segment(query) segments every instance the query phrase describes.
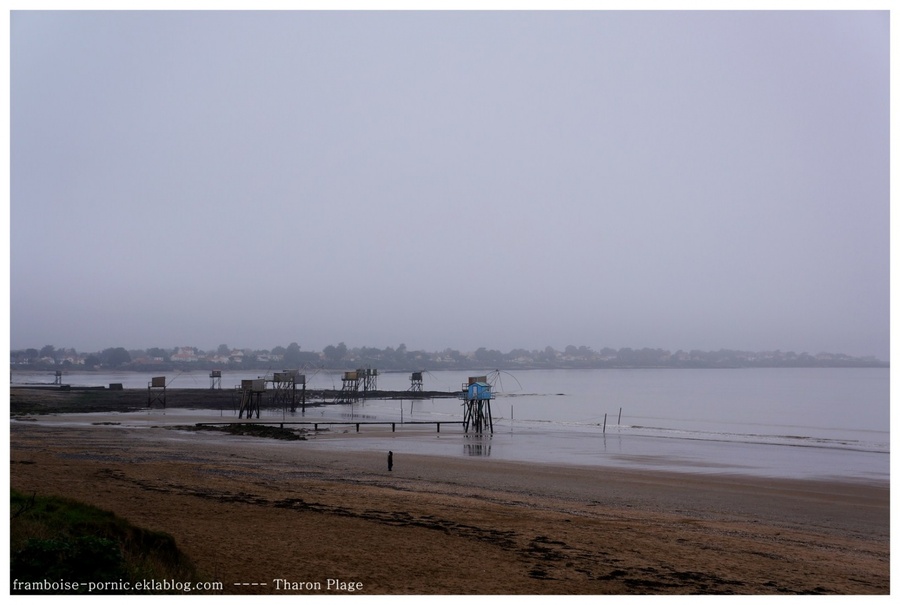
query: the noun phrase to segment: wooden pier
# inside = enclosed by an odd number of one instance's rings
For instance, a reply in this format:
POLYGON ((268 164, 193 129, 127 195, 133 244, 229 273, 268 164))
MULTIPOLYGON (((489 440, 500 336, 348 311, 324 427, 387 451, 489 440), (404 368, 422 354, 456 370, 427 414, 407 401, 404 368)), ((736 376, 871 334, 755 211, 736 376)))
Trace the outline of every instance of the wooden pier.
POLYGON ((465 421, 407 421, 403 422, 391 421, 264 421, 254 422, 235 422, 231 421, 211 422, 204 422, 196 423, 196 426, 218 426, 241 425, 277 425, 282 429, 287 425, 313 425, 314 431, 318 431, 319 425, 332 426, 337 425, 356 426, 356 433, 360 433, 360 426, 374 425, 391 426, 392 432, 396 432, 396 426, 417 425, 436 425, 436 432, 440 433, 441 425, 463 425, 465 421))

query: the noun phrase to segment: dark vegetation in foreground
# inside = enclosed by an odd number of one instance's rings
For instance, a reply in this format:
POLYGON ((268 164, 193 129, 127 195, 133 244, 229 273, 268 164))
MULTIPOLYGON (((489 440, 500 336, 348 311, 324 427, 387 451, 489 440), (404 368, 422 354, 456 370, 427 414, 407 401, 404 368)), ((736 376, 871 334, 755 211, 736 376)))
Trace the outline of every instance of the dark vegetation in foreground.
POLYGON ((153 579, 195 584, 199 579, 195 566, 179 549, 170 535, 137 527, 110 512, 76 501, 54 496, 26 494, 11 489, 10 504, 10 574, 12 594, 87 594, 90 583, 105 583, 103 587, 92 586, 92 594, 164 594, 184 591, 153 588, 153 579), (135 584, 151 581, 146 590, 134 590, 135 584))

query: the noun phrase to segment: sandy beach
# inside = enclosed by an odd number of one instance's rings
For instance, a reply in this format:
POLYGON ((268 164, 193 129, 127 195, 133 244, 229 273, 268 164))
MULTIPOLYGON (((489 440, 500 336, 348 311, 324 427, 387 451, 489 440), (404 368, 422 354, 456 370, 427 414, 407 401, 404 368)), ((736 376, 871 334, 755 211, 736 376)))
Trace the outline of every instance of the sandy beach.
POLYGON ((12 419, 10 431, 10 487, 24 492, 66 496, 108 509, 137 525, 171 534, 207 580, 220 582, 223 594, 644 594, 889 594, 889 487, 884 484, 761 479, 729 475, 659 473, 504 462, 489 459, 395 455, 393 471, 387 472, 386 451, 346 452, 311 448, 308 441, 288 442, 215 433, 99 424, 56 426, 48 416, 40 420, 12 419))

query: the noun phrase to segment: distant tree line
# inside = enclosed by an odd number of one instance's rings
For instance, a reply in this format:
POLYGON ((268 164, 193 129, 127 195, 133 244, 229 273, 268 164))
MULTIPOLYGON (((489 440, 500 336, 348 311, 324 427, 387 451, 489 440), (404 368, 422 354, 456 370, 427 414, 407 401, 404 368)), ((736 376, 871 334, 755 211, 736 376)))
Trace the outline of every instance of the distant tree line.
POLYGON ((326 346, 321 352, 303 351, 295 341, 288 345, 259 350, 232 348, 224 344, 209 352, 192 347, 134 349, 128 350, 122 347, 108 348, 98 352, 80 353, 70 348, 56 348, 49 344, 39 350, 33 348, 11 351, 11 367, 19 369, 76 369, 91 370, 108 369, 141 371, 195 369, 349 369, 368 367, 383 370, 412 371, 421 370, 609 368, 732 368, 755 367, 888 367, 888 363, 872 357, 854 357, 842 354, 822 353, 816 354, 775 351, 754 352, 722 349, 717 351, 683 350, 672 352, 662 349, 603 348, 598 351, 586 346, 569 345, 560 351, 549 346, 539 350, 514 349, 506 353, 482 347, 468 354, 448 348, 438 352, 409 350, 404 343, 395 348, 349 347, 344 343, 326 346))

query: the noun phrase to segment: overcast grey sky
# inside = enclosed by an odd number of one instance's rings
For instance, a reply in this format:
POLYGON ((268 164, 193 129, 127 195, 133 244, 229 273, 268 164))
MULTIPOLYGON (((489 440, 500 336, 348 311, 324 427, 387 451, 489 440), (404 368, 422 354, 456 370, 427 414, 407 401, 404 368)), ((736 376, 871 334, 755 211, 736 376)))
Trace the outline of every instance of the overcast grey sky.
POLYGON ((12 348, 54 346, 89 351, 110 347, 230 346, 264 348, 298 342, 305 351, 336 344, 430 350, 564 346, 825 351, 889 358, 889 13, 888 12, 14 12, 11 16, 11 193, 10 332, 12 348))

